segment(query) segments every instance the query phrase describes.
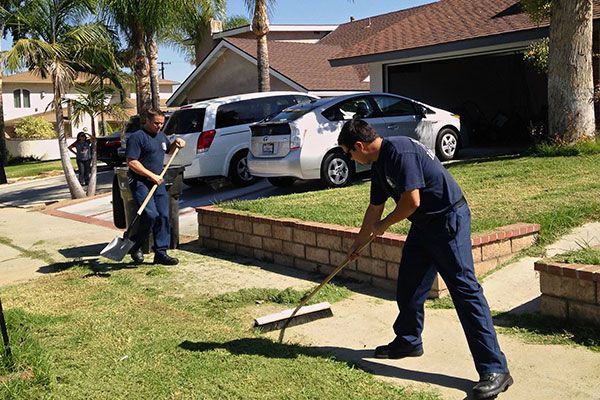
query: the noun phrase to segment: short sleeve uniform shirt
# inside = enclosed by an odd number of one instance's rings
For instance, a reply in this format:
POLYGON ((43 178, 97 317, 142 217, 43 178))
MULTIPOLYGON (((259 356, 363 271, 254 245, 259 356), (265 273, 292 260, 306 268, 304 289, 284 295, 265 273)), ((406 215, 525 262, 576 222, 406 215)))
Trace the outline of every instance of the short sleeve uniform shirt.
MULTIPOLYGON (((126 148, 126 158, 138 160, 145 168, 156 174, 161 174, 164 163, 164 157, 170 147, 170 143, 163 131, 153 135, 142 129, 129 135, 126 148)), ((130 177, 140 180, 146 179, 130 170, 129 171, 130 177)))
POLYGON ((433 152, 416 140, 405 137, 392 137, 383 139, 378 160, 373 163, 371 172, 372 176, 370 199, 372 205, 381 205, 391 196, 397 203, 402 193, 418 189, 420 190, 420 206, 408 219, 412 222, 418 224, 427 220, 432 216, 447 211, 464 196, 457 183, 435 156, 433 152))

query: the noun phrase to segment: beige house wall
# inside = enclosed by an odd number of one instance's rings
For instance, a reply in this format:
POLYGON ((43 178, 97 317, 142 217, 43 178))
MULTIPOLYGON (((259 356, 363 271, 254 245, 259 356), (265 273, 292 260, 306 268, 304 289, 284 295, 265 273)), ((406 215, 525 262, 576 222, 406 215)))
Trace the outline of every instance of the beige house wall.
MULTIPOLYGON (((187 103, 213 98, 239 94, 255 92, 258 90, 257 77, 257 66, 227 48, 222 55, 216 59, 215 63, 205 72, 200 80, 191 88, 186 97, 187 103)), ((271 90, 275 91, 282 90, 295 90, 295 89, 271 75, 271 90)))

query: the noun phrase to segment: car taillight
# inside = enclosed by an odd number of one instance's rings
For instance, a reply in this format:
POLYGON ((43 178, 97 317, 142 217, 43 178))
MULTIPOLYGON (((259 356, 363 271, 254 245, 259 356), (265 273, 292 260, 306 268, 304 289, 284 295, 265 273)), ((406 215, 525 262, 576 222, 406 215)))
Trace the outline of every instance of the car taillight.
POLYGON ((105 143, 105 147, 119 147, 121 144, 121 140, 114 140, 112 141, 106 141, 105 143))
MULTIPOLYGON (((299 149, 302 145, 303 136, 298 128, 294 125, 290 124, 290 150, 295 150, 299 149)), ((304 133, 305 135, 306 133, 306 129, 304 133)))
POLYGON ((214 139, 216 132, 215 130, 210 130, 202 132, 198 138, 197 145, 197 153, 199 153, 207 151, 211 145, 214 139))

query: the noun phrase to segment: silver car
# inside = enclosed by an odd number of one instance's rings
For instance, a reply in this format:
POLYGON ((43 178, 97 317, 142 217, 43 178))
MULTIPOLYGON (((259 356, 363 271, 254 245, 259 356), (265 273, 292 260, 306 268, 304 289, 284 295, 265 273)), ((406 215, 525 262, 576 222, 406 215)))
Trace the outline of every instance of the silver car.
POLYGON ((354 174, 371 167, 358 165, 348 159, 337 144, 337 139, 344 123, 353 118, 360 118, 368 122, 383 137, 403 135, 416 139, 435 152, 440 160, 453 159, 459 147, 467 145, 467 135, 461 135, 460 122, 458 115, 403 97, 387 93, 370 93, 341 96, 333 98, 316 100, 290 107, 269 119, 250 126, 252 132, 250 152, 248 156, 248 167, 252 176, 267 177, 272 184, 278 186, 290 185, 297 179, 321 179, 328 187, 339 187, 347 185, 354 174))

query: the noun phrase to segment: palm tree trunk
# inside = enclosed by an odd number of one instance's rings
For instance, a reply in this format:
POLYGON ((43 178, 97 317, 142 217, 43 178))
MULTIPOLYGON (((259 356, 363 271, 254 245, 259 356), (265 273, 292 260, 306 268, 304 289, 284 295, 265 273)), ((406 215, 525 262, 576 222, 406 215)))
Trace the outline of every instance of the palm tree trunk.
POLYGON ((257 59, 258 81, 258 91, 263 92, 270 91, 269 59, 268 54, 267 35, 269 31, 269 27, 268 12, 265 0, 256 0, 255 3, 254 14, 252 24, 252 30, 257 39, 257 59))
POLYGON ((54 100, 53 98, 56 120, 56 129, 62 166, 70 193, 72 198, 81 198, 85 197, 85 193, 75 174, 70 158, 69 152, 67 148, 67 144, 64 129, 64 119, 62 107, 62 95, 61 86, 55 73, 53 73, 52 78, 54 93, 54 100))
POLYGON ((87 196, 94 196, 96 192, 97 180, 97 162, 96 127, 96 123, 93 115, 90 115, 91 119, 91 132, 92 136, 91 151, 91 165, 90 178, 88 183, 87 192, 87 196))
POLYGON ((135 58, 134 72, 136 83, 137 111, 138 115, 142 115, 152 107, 150 76, 150 70, 144 40, 144 35, 143 31, 139 30, 134 33, 135 58))
POLYGON ((548 70, 549 135, 553 140, 563 143, 573 143, 594 137, 595 123, 593 104, 593 98, 592 27, 592 0, 553 0, 550 30, 550 40, 548 70))
MULTIPOLYGON (((2 97, 3 93, 2 85, 3 69, 0 63, 0 184, 6 184, 7 180, 4 167, 6 163, 7 159, 7 153, 5 137, 5 131, 4 114, 2 97)), ((0 24, 0 32, 4 32, 4 24, 0 24)), ((0 52, 1 50, 1 40, 0 42, 0 52)))
POLYGON ((148 49, 147 47, 149 63, 150 71, 151 90, 152 98, 152 107, 157 110, 161 109, 160 108, 160 98, 159 83, 157 62, 158 56, 158 49, 155 35, 150 35, 147 39, 148 49))
POLYGON ((257 56, 258 78, 258 92, 266 92, 270 91, 270 84, 269 61, 267 39, 267 35, 262 35, 257 38, 257 56))

